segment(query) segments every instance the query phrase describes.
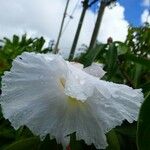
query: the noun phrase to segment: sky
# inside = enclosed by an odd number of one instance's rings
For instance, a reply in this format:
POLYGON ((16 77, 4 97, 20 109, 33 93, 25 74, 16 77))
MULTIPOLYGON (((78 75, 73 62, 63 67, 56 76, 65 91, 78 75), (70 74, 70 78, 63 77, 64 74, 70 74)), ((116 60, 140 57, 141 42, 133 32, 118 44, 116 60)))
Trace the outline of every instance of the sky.
MULTIPOLYGON (((25 33, 29 36, 36 37, 44 36, 47 45, 50 40, 54 40, 56 41, 60 27, 61 22, 66 1, 67 0, 54 0, 56 1, 48 0, 30 0, 30 2, 26 0, 0 0, 0 39, 4 37, 12 37, 13 34, 21 35, 25 33)), ((142 25, 146 20, 150 22, 150 17, 148 17, 149 11, 149 0, 118 0, 116 6, 111 8, 106 8, 103 18, 99 34, 98 35, 98 41, 105 43, 109 37, 112 37, 114 41, 125 41, 127 33, 128 27, 131 24, 135 26, 142 25)), ((82 9, 81 0, 71 0, 68 9, 62 36, 60 41, 59 48, 61 49, 60 54, 68 55, 71 47, 80 16, 82 9), (70 19, 69 15, 72 15, 73 19, 70 19)), ((97 3, 92 8, 88 10, 85 17, 83 26, 81 32, 77 48, 78 50, 83 43, 88 46, 93 30, 96 19, 97 11, 97 3)))
MULTIPOLYGON (((150 9, 149 6, 150 8, 150 0, 118 0, 118 1, 125 9, 124 13, 125 17, 125 18, 129 23, 130 24, 134 26, 140 26, 142 24, 141 20, 141 16, 145 10, 146 8, 146 10, 150 9)), ((95 4, 92 8, 92 9, 95 13, 96 6, 95 4)))
POLYGON ((128 22, 134 26, 140 26, 141 24, 141 15, 144 11, 145 9, 149 9, 150 1, 150 0, 144 0, 146 1, 140 0, 119 0, 119 3, 125 7, 125 19, 129 21, 128 22))

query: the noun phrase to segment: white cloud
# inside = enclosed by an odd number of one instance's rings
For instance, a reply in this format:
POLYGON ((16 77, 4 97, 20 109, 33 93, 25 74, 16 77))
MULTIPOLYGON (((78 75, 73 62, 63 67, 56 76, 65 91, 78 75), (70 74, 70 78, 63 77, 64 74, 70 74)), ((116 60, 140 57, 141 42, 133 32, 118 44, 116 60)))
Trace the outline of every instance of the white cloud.
POLYGON ((150 23, 150 19, 149 10, 147 9, 145 9, 142 14, 141 17, 141 22, 143 23, 147 22, 150 23))
POLYGON ((145 6, 149 7, 150 5, 150 0, 143 0, 143 6, 145 6))
POLYGON ((118 4, 117 5, 117 6, 111 9, 107 8, 106 7, 105 13, 104 15, 102 24, 99 36, 99 40, 103 42, 106 42, 108 37, 110 36, 113 37, 114 42, 116 40, 120 41, 118 40, 124 41, 126 37, 127 32, 128 22, 125 20, 124 15, 124 8, 118 4))
MULTIPOLYGON (((0 6, 0 34, 1 32, 0 39, 4 36, 11 36, 15 33, 16 34, 22 34, 26 32, 33 36, 43 36, 47 39, 52 39, 56 40, 57 38, 64 9, 66 0, 57 0, 53 1, 47 0, 31 0, 30 2, 26 0, 10 0, 8 1, 4 0, 0 0, 1 5, 0 6)), ((127 31, 128 22, 124 19, 124 9, 121 5, 117 4, 117 6, 112 9, 106 9, 105 13, 100 32, 98 38, 101 42, 106 42, 107 38, 111 36, 115 40, 124 41, 126 37, 127 31)), ((77 26, 78 22, 82 9, 81 5, 79 0, 79 4, 74 14, 74 17, 68 26, 61 39, 60 48, 68 54, 72 43, 77 26)), ((81 34, 79 41, 78 48, 82 43, 88 45, 93 31, 94 25, 96 19, 96 15, 92 11, 88 10, 85 19, 82 29, 81 34)), ((70 2, 68 13, 70 14, 78 0, 70 2)), ((66 22, 67 22, 69 17, 67 17, 66 22)))

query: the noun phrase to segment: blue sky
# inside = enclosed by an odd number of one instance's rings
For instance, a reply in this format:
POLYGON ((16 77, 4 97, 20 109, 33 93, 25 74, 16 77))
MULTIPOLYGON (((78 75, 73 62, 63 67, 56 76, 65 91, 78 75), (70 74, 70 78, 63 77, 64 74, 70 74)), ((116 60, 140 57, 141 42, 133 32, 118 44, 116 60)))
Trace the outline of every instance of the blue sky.
POLYGON ((125 15, 126 21, 127 19, 129 23, 135 26, 139 26, 141 23, 141 15, 145 8, 142 4, 142 0, 118 0, 119 3, 125 7, 125 15))
MULTIPOLYGON (((141 15, 146 7, 142 5, 143 1, 144 0, 118 0, 118 1, 125 9, 125 18, 130 24, 134 26, 138 26, 141 25, 141 15)), ((97 6, 93 6, 92 10, 93 8, 93 11, 96 7, 97 6)))

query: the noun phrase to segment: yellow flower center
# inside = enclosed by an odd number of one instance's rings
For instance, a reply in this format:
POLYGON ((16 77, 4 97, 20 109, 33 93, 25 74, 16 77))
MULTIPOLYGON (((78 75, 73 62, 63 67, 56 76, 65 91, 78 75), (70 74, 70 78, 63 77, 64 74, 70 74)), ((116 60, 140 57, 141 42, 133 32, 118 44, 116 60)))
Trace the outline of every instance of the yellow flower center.
POLYGON ((76 107, 85 108, 86 103, 83 102, 75 98, 68 96, 67 100, 67 104, 68 103, 70 107, 76 107))
MULTIPOLYGON (((75 98, 68 96, 67 95, 67 99, 66 99, 68 104, 69 104, 70 107, 75 107, 73 108, 77 107, 84 108, 85 107, 85 103, 75 98)), ((64 90, 65 86, 65 83, 66 81, 63 77, 59 79, 59 84, 61 89, 64 90)))

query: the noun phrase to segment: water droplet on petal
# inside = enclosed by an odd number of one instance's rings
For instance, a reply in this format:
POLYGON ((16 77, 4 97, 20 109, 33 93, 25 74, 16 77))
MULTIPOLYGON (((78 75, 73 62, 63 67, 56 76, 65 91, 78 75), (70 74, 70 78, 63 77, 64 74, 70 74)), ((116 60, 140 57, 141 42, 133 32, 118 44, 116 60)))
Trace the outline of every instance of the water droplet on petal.
POLYGON ((80 80, 80 84, 82 85, 86 82, 84 80, 80 80))

